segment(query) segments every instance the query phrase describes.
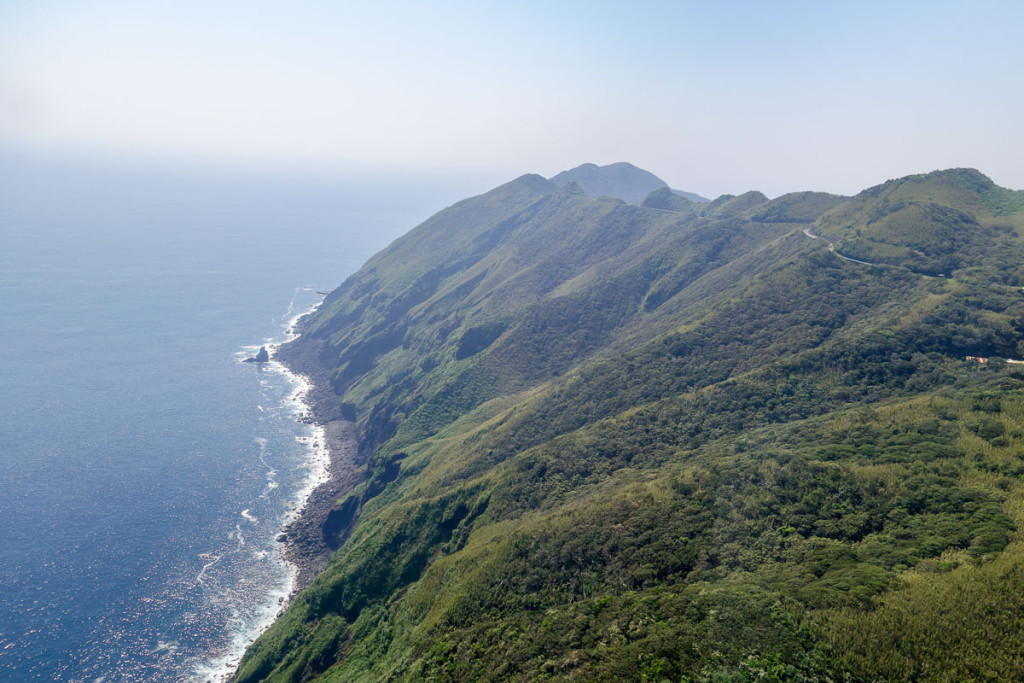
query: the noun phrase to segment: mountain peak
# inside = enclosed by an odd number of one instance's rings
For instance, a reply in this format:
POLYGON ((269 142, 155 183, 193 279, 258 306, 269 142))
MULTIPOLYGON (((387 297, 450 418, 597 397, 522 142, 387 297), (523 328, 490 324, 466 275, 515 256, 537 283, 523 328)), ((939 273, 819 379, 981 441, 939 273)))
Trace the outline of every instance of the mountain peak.
POLYGON ((566 195, 584 195, 586 194, 576 181, 569 181, 569 182, 561 186, 557 192, 566 195))
POLYGON ((982 211, 996 217, 1024 213, 1024 192, 1000 187, 984 174, 972 168, 953 168, 906 176, 888 181, 865 190, 853 198, 856 207, 866 203, 882 202, 887 206, 928 203, 970 212, 982 211))
POLYGON ((667 187, 663 187, 653 190, 643 201, 641 206, 666 211, 681 212, 691 210, 696 203, 687 196, 676 192, 667 187))
POLYGON ((1016 231, 1024 225, 1024 193, 1000 187, 985 175, 973 169, 957 168, 897 178, 867 189, 825 213, 816 221, 818 233, 832 236, 835 247, 847 256, 867 262, 901 266, 915 272, 930 275, 947 274, 983 262, 1012 262, 1017 260, 1016 231))
POLYGON ((574 181, 589 196, 606 196, 615 197, 634 204, 640 204, 650 192, 661 187, 667 187, 667 183, 655 175, 626 162, 617 162, 602 167, 592 163, 586 163, 553 176, 550 180, 560 187, 574 181))
POLYGON ((703 207, 703 214, 723 217, 738 216, 767 204, 769 200, 761 191, 749 191, 737 196, 727 194, 720 196, 703 207))

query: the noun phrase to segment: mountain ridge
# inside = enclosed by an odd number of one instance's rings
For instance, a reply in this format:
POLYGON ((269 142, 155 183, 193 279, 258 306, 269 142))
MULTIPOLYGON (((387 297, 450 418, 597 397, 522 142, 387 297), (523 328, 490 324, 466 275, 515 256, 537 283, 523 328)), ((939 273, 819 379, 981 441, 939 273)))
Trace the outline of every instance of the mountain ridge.
POLYGON ((1024 566, 1024 488, 1018 452, 1024 452, 1024 375, 1012 363, 965 361, 965 357, 1024 358, 1022 196, 972 171, 952 170, 890 181, 848 198, 807 191, 770 199, 755 192, 675 209, 603 200, 530 174, 444 210, 377 254, 300 323, 301 337, 278 351, 279 359, 316 379, 316 421, 350 420, 358 431, 360 482, 336 499, 324 539, 338 548, 322 573, 245 655, 237 680, 613 680, 739 680, 752 676, 810 680, 976 677, 984 670, 1014 676, 1012 637, 981 652, 975 646, 995 611, 1023 608, 1014 567, 1024 566), (960 609, 956 625, 936 630, 936 613, 960 609), (880 257, 879 266, 843 261, 846 254, 880 257), (918 645, 905 647, 907 627, 918 645))
MULTIPOLYGON (((602 166, 588 162, 557 174, 549 180, 560 187, 572 182, 576 183, 585 194, 594 197, 615 197, 632 204, 641 204, 648 195, 661 188, 668 188, 667 183, 653 174, 626 162, 618 162, 602 166)), ((694 193, 669 189, 672 193, 692 202, 700 203, 708 200, 694 193)))

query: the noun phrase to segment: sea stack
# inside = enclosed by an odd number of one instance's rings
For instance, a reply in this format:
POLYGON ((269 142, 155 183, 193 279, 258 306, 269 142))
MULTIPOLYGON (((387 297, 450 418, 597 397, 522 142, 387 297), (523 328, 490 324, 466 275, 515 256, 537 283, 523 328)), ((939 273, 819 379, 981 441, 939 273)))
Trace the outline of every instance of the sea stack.
POLYGON ((269 354, 265 346, 262 346, 256 356, 248 358, 244 361, 246 362, 265 363, 269 361, 269 354))

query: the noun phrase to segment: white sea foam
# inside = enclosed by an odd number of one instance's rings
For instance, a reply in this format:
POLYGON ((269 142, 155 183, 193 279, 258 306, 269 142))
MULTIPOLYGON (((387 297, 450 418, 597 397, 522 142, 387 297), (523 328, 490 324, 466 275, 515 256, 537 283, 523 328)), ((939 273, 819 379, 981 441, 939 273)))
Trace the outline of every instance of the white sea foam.
MULTIPOLYGON (((293 510, 286 515, 285 524, 290 523, 304 508, 313 490, 320 485, 327 482, 330 477, 329 473, 330 455, 326 448, 326 431, 321 425, 310 425, 310 435, 297 437, 297 441, 309 447, 308 474, 296 494, 297 503, 293 510)), ((298 388, 286 401, 287 406, 292 415, 297 418, 307 415, 311 409, 305 401, 312 386, 306 377, 292 373, 275 361, 271 362, 280 367, 282 374, 286 374, 298 388)))
MULTIPOLYGON (((298 568, 284 557, 283 547, 278 547, 275 557, 286 568, 284 581, 266 594, 255 615, 248 619, 238 618, 225 647, 192 668, 192 680, 208 683, 225 683, 230 680, 246 649, 271 625, 287 606, 287 600, 295 589, 298 576, 298 568)), ((297 323, 300 318, 317 309, 316 305, 297 314, 294 296, 286 314, 283 341, 267 340, 266 346, 272 358, 264 367, 269 372, 283 376, 292 386, 293 390, 284 401, 283 407, 295 418, 306 416, 311 411, 306 399, 312 386, 306 377, 293 373, 278 361, 274 360, 274 356, 281 345, 298 338, 297 323)), ((307 474, 295 494, 296 503, 291 505, 282 522, 282 530, 303 511, 314 488, 329 480, 330 455, 326 448, 326 429, 317 425, 308 425, 309 433, 299 441, 308 447, 307 474)), ((260 451, 260 460, 267 468, 267 483, 261 498, 278 487, 276 472, 265 460, 267 439, 256 438, 260 451)), ((258 345, 234 355, 242 362, 258 350, 258 345)), ((218 557, 205 565, 197 578, 200 583, 207 570, 219 561, 218 557)), ((240 525, 236 525, 235 533, 240 547, 245 544, 240 525)), ((244 509, 241 517, 254 522, 255 518, 244 509)), ((266 389, 271 383, 264 379, 259 383, 266 389)))
POLYGON ((229 642, 220 654, 196 666, 192 672, 192 680, 207 683, 225 683, 230 680, 239 663, 246 648, 273 623, 283 610, 285 603, 295 584, 295 580, 292 576, 284 585, 270 592, 259 609, 253 627, 247 629, 239 622, 239 627, 231 634, 229 642))
POLYGON ((237 351, 232 354, 236 362, 241 363, 246 363, 249 359, 254 357, 259 351, 263 347, 267 345, 265 342, 261 344, 255 344, 243 345, 237 351))
POLYGON ((158 640, 157 645, 151 652, 156 653, 167 651, 172 653, 177 651, 180 647, 178 641, 166 641, 158 640))
POLYGON ((240 513, 242 517, 248 521, 253 523, 257 523, 258 519, 253 515, 251 514, 249 509, 243 509, 240 513))
POLYGON ((219 563, 223 556, 210 553, 200 553, 199 558, 205 562, 200 571, 197 575, 195 580, 198 585, 205 585, 204 577, 209 569, 219 563))

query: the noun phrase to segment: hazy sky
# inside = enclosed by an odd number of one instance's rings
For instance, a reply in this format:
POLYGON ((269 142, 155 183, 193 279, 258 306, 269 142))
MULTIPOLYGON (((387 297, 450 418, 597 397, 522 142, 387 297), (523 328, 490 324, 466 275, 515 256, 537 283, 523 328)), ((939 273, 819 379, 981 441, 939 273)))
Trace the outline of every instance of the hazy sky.
POLYGON ((659 175, 674 187, 710 195, 759 189, 772 196, 801 188, 851 193, 892 177, 954 166, 975 166, 1003 185, 1024 189, 1024 1, 863 1, 543 2, 235 1, 0 0, 0 143, 62 151, 150 156, 160 159, 302 168, 329 166, 469 170, 500 179, 535 171, 547 176, 583 162, 630 161, 659 175))

